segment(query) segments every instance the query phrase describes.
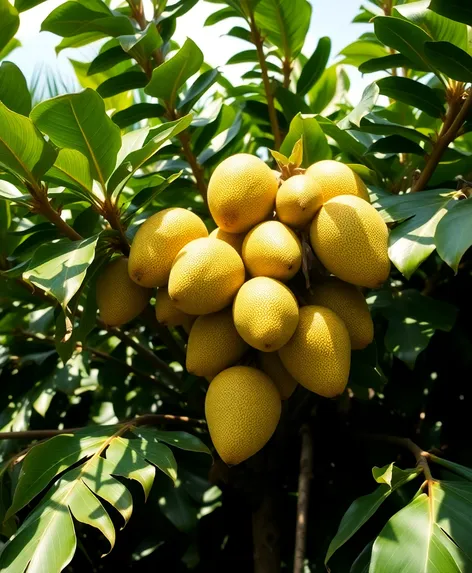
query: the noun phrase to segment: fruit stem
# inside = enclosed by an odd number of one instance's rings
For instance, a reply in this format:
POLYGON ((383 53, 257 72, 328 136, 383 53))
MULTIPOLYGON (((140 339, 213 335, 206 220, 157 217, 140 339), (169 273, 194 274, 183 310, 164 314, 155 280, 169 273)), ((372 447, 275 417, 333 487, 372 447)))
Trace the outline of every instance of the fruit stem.
POLYGON ((450 103, 443 125, 437 140, 423 170, 411 188, 411 193, 423 190, 429 181, 448 146, 458 135, 459 131, 467 117, 469 112, 472 107, 472 88, 465 99, 465 92, 458 101, 454 101, 450 103))
POLYGON ((263 49, 263 40, 259 30, 257 27, 255 21, 254 14, 251 10, 249 21, 252 41, 255 45, 261 70, 261 74, 267 101, 269 117, 274 138, 275 151, 279 149, 281 144, 281 136, 274 101, 272 90, 268 73, 268 70, 263 49))
POLYGON ((116 205, 112 204, 109 198, 106 198, 102 210, 102 214, 109 223, 111 227, 119 233, 121 250, 125 256, 129 256, 130 248, 129 243, 124 229, 121 223, 119 213, 117 210, 116 205))
POLYGON ((298 492, 297 513, 294 560, 293 573, 303 573, 306 544, 307 528, 307 519, 309 503, 310 486, 313 475, 313 446, 311 432, 308 425, 304 424, 301 428, 301 444, 300 467, 298 492))

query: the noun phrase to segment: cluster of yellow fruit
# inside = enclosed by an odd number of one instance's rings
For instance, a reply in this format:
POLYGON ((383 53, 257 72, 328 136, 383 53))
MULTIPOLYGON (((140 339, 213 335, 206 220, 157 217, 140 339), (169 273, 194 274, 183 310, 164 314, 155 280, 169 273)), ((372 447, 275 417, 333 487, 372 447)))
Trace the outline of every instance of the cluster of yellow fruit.
POLYGON ((365 348, 373 340, 373 325, 367 304, 359 287, 377 288, 388 278, 390 267, 387 251, 388 229, 380 216, 370 204, 367 190, 361 179, 347 166, 331 160, 317 162, 301 174, 293 175, 284 181, 259 158, 246 154, 237 154, 223 161, 215 170, 209 182, 208 205, 217 227, 209 236, 206 226, 196 214, 181 208, 172 208, 156 213, 144 222, 135 235, 129 258, 117 258, 107 267, 97 283, 97 300, 102 319, 110 325, 123 324, 138 315, 148 303, 151 288, 158 287, 155 310, 158 321, 168 326, 183 326, 189 333, 186 361, 187 371, 210 380, 205 409, 211 438, 222 459, 229 464, 238 464, 262 448, 274 432, 279 420, 282 400, 289 398, 298 383, 322 396, 333 397, 342 393, 348 381, 351 350, 365 348), (306 261, 310 249, 308 241, 317 257, 331 276, 301 290, 295 276, 306 261), (250 346, 259 352, 247 355, 250 346))

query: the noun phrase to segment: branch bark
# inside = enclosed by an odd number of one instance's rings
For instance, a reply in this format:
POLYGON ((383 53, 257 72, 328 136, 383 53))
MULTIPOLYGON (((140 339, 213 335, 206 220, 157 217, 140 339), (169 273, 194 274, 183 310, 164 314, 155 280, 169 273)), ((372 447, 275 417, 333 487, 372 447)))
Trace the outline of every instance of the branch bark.
POLYGON ((33 188, 31 185, 27 185, 29 191, 34 201, 34 212, 41 214, 43 216, 56 226, 63 235, 74 241, 82 240, 84 238, 78 233, 65 221, 61 217, 58 211, 56 211, 50 202, 47 196, 47 188, 43 188, 39 186, 33 188))
POLYGON ((279 532, 277 526, 277 519, 275 513, 274 494, 270 491, 266 491, 257 510, 252 513, 252 523, 254 550, 254 573, 279 573, 280 569, 280 561, 279 532))
POLYGON ((298 495, 296 532, 295 543, 294 564, 293 573, 303 573, 306 544, 308 507, 309 507, 310 488, 313 471, 313 447, 311 434, 309 426, 305 424, 301 427, 302 446, 301 444, 300 467, 298 495))

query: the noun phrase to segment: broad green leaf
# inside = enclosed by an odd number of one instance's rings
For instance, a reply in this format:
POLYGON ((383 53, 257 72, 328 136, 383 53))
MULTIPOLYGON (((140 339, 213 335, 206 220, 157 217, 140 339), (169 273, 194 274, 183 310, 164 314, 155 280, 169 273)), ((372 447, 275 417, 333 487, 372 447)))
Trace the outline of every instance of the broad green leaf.
POLYGON ((238 53, 232 56, 226 63, 226 65, 232 65, 236 64, 247 63, 258 62, 258 52, 254 48, 249 50, 245 50, 238 53))
POLYGON ((97 55, 88 68, 87 75, 93 75, 108 70, 118 64, 131 58, 131 55, 124 51, 121 46, 114 46, 97 55))
POLYGON ((20 12, 26 11, 46 1, 47 0, 15 0, 14 4, 17 10, 20 12))
POLYGON ((148 441, 156 440, 160 442, 164 442, 180 449, 194 452, 205 453, 211 455, 211 453, 207 446, 197 437, 186 432, 180 431, 161 431, 151 428, 138 427, 133 429, 132 432, 148 441))
POLYGON ((154 69, 151 80, 144 91, 149 95, 162 99, 174 108, 178 91, 189 78, 199 70, 203 62, 203 54, 196 44, 188 38, 181 49, 171 58, 156 68, 154 69))
POLYGON ((434 237, 438 223, 447 212, 453 198, 454 192, 439 189, 412 194, 396 196, 386 196, 379 199, 377 205, 382 216, 386 222, 405 221, 391 230, 389 238, 389 257, 395 265, 408 279, 418 267, 435 249, 434 237))
POLYGON ((84 46, 94 42, 101 39, 105 37, 106 35, 100 32, 87 32, 68 38, 63 38, 55 48, 56 54, 59 54, 62 50, 70 48, 76 48, 84 46))
POLYGON ((408 58, 401 54, 393 54, 385 56, 370 59, 363 62, 359 67, 359 71, 363 74, 386 70, 405 67, 411 69, 418 69, 408 58))
POLYGON ((448 42, 427 42, 425 45, 425 55, 433 66, 452 79, 463 82, 472 82, 472 58, 467 52, 448 42))
POLYGON ((165 113, 165 108, 159 104, 143 103, 139 103, 117 112, 112 115, 112 120, 121 128, 123 128, 148 118, 155 118, 162 117, 165 113))
POLYGON ((387 49, 377 42, 362 40, 357 40, 344 48, 339 54, 345 57, 339 62, 346 65, 351 65, 358 67, 365 62, 375 58, 381 58, 387 55, 388 53, 387 49))
POLYGON ((335 140, 342 151, 349 154, 360 162, 365 162, 365 155, 366 147, 351 135, 348 131, 340 129, 335 123, 328 119, 321 116, 316 116, 318 123, 325 134, 335 140))
MULTIPOLYGON (((157 467, 175 482, 177 478, 177 465, 171 449, 155 440, 149 441, 140 436, 140 439, 128 440, 128 445, 145 459, 157 467)), ((135 429, 133 433, 137 433, 135 429)))
POLYGON ((247 29, 239 26, 235 26, 226 34, 229 36, 235 37, 242 40, 252 43, 251 32, 247 29))
POLYGON ((361 119, 359 130, 368 133, 380 135, 400 135, 409 139, 417 143, 424 142, 431 146, 431 142, 428 136, 419 131, 390 121, 378 115, 371 113, 361 119))
POLYGON ((197 161, 202 165, 221 151, 235 139, 240 133, 242 123, 241 118, 241 114, 237 113, 232 124, 226 129, 222 131, 212 138, 211 143, 197 156, 197 161))
POLYGON ((46 180, 51 181, 59 185, 63 185, 69 188, 76 190, 86 197, 93 192, 92 187, 93 183, 91 173, 90 165, 88 159, 81 153, 73 149, 60 149, 54 165, 48 170, 44 177, 46 180))
POLYGON ((96 92, 103 98, 109 98, 115 96, 124 92, 128 92, 135 89, 139 89, 145 87, 148 82, 148 78, 144 72, 137 70, 125 72, 112 77, 106 80, 97 87, 96 92))
POLYGON ((209 15, 205 21, 203 26, 211 26, 216 24, 229 18, 238 17, 239 13, 231 7, 225 7, 209 15))
POLYGON ((3 62, 0 67, 0 101, 4 103, 9 109, 24 116, 28 116, 31 110, 31 98, 25 78, 19 68, 13 62, 3 62))
POLYGON ((0 0, 0 51, 3 51, 4 49, 14 37, 19 27, 20 21, 18 11, 8 0, 0 0))
POLYGON ((207 90, 214 84, 218 77, 219 73, 217 69, 209 69, 196 79, 196 80, 188 90, 181 102, 178 103, 177 109, 183 113, 188 113, 207 90))
POLYGON ((3 49, 0 50, 0 60, 4 60, 7 56, 17 48, 21 46, 21 42, 16 38, 12 38, 3 49))
POLYGON ((80 93, 61 96, 48 100, 37 105, 31 112, 31 117, 40 130, 48 135, 57 146, 76 150, 82 153, 89 160, 93 176, 105 189, 105 183, 114 168, 121 138, 118 126, 107 116, 102 98, 93 89, 87 89, 80 93))
POLYGON ((448 211, 438 224, 436 228, 434 239, 438 253, 443 260, 457 273, 460 261, 465 253, 472 244, 472 226, 470 223, 472 215, 472 201, 469 199, 464 199, 455 203, 448 211))
POLYGON ((391 135, 379 139, 370 146, 366 153, 379 153, 383 154, 400 153, 411 153, 424 156, 425 152, 419 145, 410 139, 402 136, 403 135, 391 135))
POLYGON ((118 37, 118 40, 123 50, 128 53, 139 62, 146 62, 154 51, 162 45, 163 41, 158 32, 155 23, 151 21, 143 31, 136 34, 126 35, 118 37))
POLYGON ((94 236, 80 241, 71 241, 67 239, 61 239, 54 243, 46 244, 38 248, 30 262, 28 268, 23 274, 24 279, 39 287, 56 298, 64 310, 83 282, 87 269, 94 259, 98 236, 94 236))
POLYGON ((315 113, 320 113, 324 111, 336 95, 338 80, 337 66, 334 65, 324 70, 320 78, 307 94, 308 99, 311 109, 315 113))
POLYGON ((197 525, 197 509, 193 501, 182 486, 179 485, 175 487, 168 486, 159 500, 159 506, 161 511, 178 530, 189 534, 197 525))
POLYGON ((57 152, 42 136, 31 120, 8 109, 4 104, 0 101, 0 166, 32 185, 37 186, 37 182, 54 162, 57 152))
POLYGON ((425 32, 418 26, 406 20, 387 16, 379 16, 374 19, 374 25, 375 33, 380 41, 391 48, 393 48, 412 61, 420 69, 428 69, 434 72, 425 56, 424 49, 425 42, 431 41, 432 37, 425 32))
POLYGON ((342 129, 350 129, 354 126, 359 127, 361 119, 371 111, 375 105, 377 101, 379 93, 379 88, 375 82, 365 88, 360 102, 345 118, 338 123, 338 127, 342 129))
POLYGON ((366 545, 362 551, 355 560, 352 565, 349 573, 369 573, 369 569, 373 544, 373 540, 366 545))
POLYGON ((278 48, 279 55, 290 62, 297 57, 303 46, 310 22, 312 9, 310 3, 306 0, 260 0, 255 7, 255 20, 258 27, 269 42, 278 48))
POLYGON ((389 471, 391 475, 389 483, 383 483, 372 493, 361 497, 355 500, 351 505, 343 517, 336 534, 329 546, 325 559, 325 565, 337 549, 343 545, 358 531, 363 524, 367 522, 392 492, 418 476, 418 470, 414 469, 408 470, 402 470, 396 467, 392 464, 383 468, 383 473, 389 471))
POLYGON ((441 117, 444 112, 444 106, 436 93, 432 88, 412 79, 398 76, 390 76, 377 81, 378 86, 381 94, 407 104, 418 108, 433 117, 441 117))
POLYGON ((318 161, 331 158, 331 151, 324 133, 315 117, 299 114, 297 114, 291 122, 289 131, 283 142, 280 150, 282 154, 289 156, 296 142, 301 138, 303 139, 303 166, 307 167, 318 161))
POLYGON ((429 9, 452 20, 464 23, 472 26, 472 6, 466 2, 464 4, 463 0, 431 0, 429 7, 429 9))
POLYGON ((309 114, 311 113, 310 106, 306 103, 302 97, 279 85, 275 92, 275 97, 280 104, 287 120, 289 123, 298 113, 309 114))
POLYGON ((108 184, 107 193, 115 199, 118 197, 132 175, 158 151, 167 141, 187 128, 190 124, 192 118, 190 114, 172 122, 165 123, 150 132, 151 139, 142 148, 132 152, 126 156, 122 162, 111 176, 108 184))
MULTIPOLYGON (((130 199, 129 203, 130 203, 123 218, 124 222, 128 222, 149 205, 150 205, 155 198, 161 193, 174 181, 182 175, 182 171, 170 175, 172 176, 165 179, 155 174, 156 183, 148 187, 144 187, 135 195, 130 199)), ((125 201, 122 205, 126 205, 125 201)))
POLYGON ((331 49, 331 41, 329 37, 321 37, 317 46, 311 57, 307 61, 303 67, 302 71, 298 80, 296 90, 299 95, 303 96, 314 86, 321 77, 326 67, 329 57, 331 49))
POLYGON ((454 544, 434 520, 434 516, 428 496, 422 493, 389 520, 374 543, 369 573, 389 573, 393 571, 402 571, 402 573, 436 573, 440 572, 459 573, 467 571, 470 564, 465 556, 454 544))
POLYGON ((437 456, 433 454, 430 454, 430 459, 435 463, 444 467, 458 475, 464 478, 470 482, 472 482, 472 469, 456 463, 437 456))

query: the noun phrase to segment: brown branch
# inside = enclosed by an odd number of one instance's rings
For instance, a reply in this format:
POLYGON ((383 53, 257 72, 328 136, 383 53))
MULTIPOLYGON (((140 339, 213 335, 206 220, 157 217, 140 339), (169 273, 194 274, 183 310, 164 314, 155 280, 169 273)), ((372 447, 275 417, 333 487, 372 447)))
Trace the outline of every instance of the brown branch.
POLYGON ((466 119, 468 114, 472 108, 472 88, 466 99, 461 102, 457 102, 460 106, 451 103, 445 118, 441 131, 423 170, 414 184, 412 185, 411 192, 417 192, 424 189, 434 172, 444 153, 449 145, 458 135, 459 131, 466 119))
POLYGON ((292 70, 291 62, 285 58, 282 60, 283 76, 283 87, 287 89, 289 88, 290 84, 290 78, 292 70))
POLYGON ((101 212, 104 217, 109 223, 112 228, 119 232, 120 240, 120 246, 122 251, 125 256, 129 256, 130 248, 129 242, 126 236, 125 231, 121 223, 119 213, 116 204, 112 204, 110 199, 106 198, 101 211, 101 212))
POLYGON ((295 545, 293 573, 303 573, 307 531, 307 521, 309 502, 310 486, 313 470, 313 447, 311 434, 309 426, 305 424, 301 429, 301 436, 302 440, 300 460, 300 467, 298 493, 297 514, 295 545))
POLYGON ((275 151, 279 149, 281 144, 281 137, 273 95, 263 48, 263 40, 259 30, 256 25, 253 12, 251 12, 249 21, 252 41, 256 48, 259 63, 268 107, 269 117, 274 138, 275 151))
POLYGON ((197 187, 206 205, 207 203, 207 185, 204 178, 204 171, 194 154, 191 147, 189 132, 186 130, 177 135, 182 145, 182 149, 185 156, 195 178, 197 187))
POLYGON ((82 240, 84 238, 78 233, 65 221, 61 217, 58 211, 55 210, 51 204, 47 196, 47 188, 43 188, 27 184, 28 190, 33 198, 33 211, 43 216, 56 226, 63 235, 74 241, 82 240))

